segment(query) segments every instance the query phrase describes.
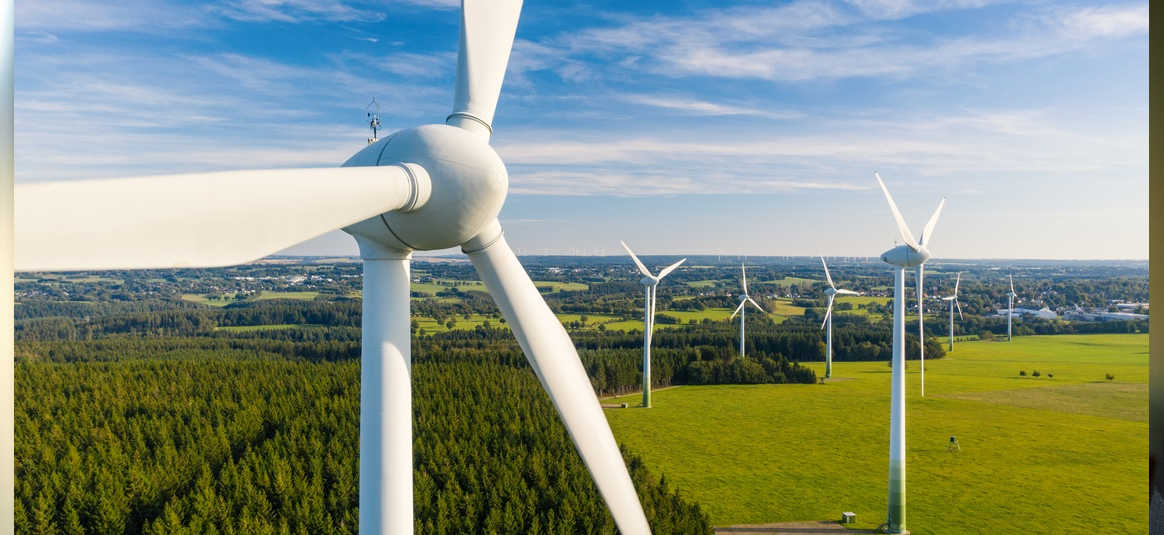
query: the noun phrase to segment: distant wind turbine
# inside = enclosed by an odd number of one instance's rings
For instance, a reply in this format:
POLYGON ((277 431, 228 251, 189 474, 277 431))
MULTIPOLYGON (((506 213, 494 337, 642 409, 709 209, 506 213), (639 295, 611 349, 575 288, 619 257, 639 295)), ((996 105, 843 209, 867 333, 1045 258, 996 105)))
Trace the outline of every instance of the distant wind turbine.
POLYGON ((741 279, 743 292, 740 298, 740 304, 733 313, 730 319, 734 319, 738 313, 740 320, 740 341, 739 354, 741 358, 745 358, 745 327, 746 305, 750 303, 762 312, 766 312, 763 308, 750 297, 748 293, 746 279, 746 267, 741 263, 741 279))
POLYGON ((1012 341, 1012 323, 1014 306, 1013 308, 1014 300, 1017 296, 1017 295, 1014 289, 1013 280, 1013 275, 1009 275, 1010 290, 1007 295, 1008 299, 1008 342, 1012 341))
POLYGON ((661 270, 658 275, 652 275, 642 262, 636 256, 626 243, 620 241, 621 245, 631 257, 643 277, 641 281, 645 289, 644 314, 643 378, 642 408, 651 408, 650 346, 653 336, 653 331, 656 303, 656 288, 660 281, 686 261, 684 258, 661 270))
MULTIPOLYGON (((906 507, 905 480, 906 472, 905 449, 905 407, 904 402, 905 380, 904 370, 905 356, 904 302, 905 292, 904 287, 905 269, 922 265, 931 255, 927 248, 914 238, 880 176, 874 173, 876 179, 886 198, 904 245, 897 246, 880 255, 881 260, 896 267, 893 305, 894 309, 892 339, 892 378, 889 467, 888 534, 906 533, 906 507)), ((940 203, 938 209, 928 222, 923 233, 923 241, 932 231, 942 207, 940 203)))
POLYGON ((821 258, 829 288, 824 291, 828 296, 828 304, 824 320, 822 323, 822 328, 827 327, 826 336, 827 344, 826 351, 826 365, 825 378, 831 378, 832 350, 832 311, 835 298, 838 295, 859 295, 859 292, 845 289, 838 289, 833 282, 823 255, 821 258))
POLYGON ((958 291, 960 283, 960 278, 961 272, 959 272, 957 276, 954 292, 952 295, 940 298, 949 303, 949 350, 952 351, 954 343, 954 310, 956 306, 957 308, 960 322, 963 318, 958 299, 958 291))

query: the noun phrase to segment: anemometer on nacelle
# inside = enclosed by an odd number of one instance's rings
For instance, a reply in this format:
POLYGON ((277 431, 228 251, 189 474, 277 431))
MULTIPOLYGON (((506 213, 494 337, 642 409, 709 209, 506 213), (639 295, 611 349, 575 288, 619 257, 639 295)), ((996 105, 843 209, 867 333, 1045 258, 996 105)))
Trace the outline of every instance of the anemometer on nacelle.
POLYGON ((367 142, 370 145, 378 141, 378 131, 381 126, 379 117, 380 107, 374 96, 370 103, 365 107, 366 111, 366 116, 369 120, 369 125, 372 131, 372 137, 368 138, 367 142), (372 109, 374 105, 374 110, 372 109))

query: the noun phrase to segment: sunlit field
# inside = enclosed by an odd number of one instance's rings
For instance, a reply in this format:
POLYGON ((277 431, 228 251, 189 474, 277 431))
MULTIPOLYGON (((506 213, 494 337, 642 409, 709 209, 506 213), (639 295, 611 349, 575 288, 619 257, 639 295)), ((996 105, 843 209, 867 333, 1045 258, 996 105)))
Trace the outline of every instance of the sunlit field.
MULTIPOLYGON (((917 361, 908 363, 907 442, 908 529, 915 533, 1131 533, 1144 531, 1144 460, 1147 453, 1148 335, 1082 335, 1015 338, 1014 342, 965 342, 943 359, 926 362, 926 398, 919 398, 920 375, 917 361), (948 451, 949 437, 957 436, 961 452, 948 451)), ((618 439, 707 511, 716 525, 839 518, 841 511, 856 511, 860 528, 874 528, 885 519, 886 504, 890 370, 885 362, 835 362, 833 382, 821 385, 751 385, 680 387, 656 392, 653 409, 610 409, 606 412, 618 439)), ((824 363, 811 363, 821 375, 824 363)), ((618 399, 634 403, 634 395, 618 399)))

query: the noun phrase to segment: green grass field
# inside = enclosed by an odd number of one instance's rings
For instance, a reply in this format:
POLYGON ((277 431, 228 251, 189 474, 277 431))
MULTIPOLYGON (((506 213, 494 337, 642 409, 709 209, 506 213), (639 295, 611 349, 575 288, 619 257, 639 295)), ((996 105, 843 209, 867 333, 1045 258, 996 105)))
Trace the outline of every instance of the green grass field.
MULTIPOLYGON (((1147 449, 1148 335, 1088 335, 1076 336, 1018 337, 1013 343, 980 341, 959 344, 947 358, 926 362, 926 398, 919 398, 918 363, 909 363, 907 410, 908 527, 914 534, 997 533, 1142 533, 1145 519, 1144 495, 1147 449), (947 452, 949 436, 958 436, 961 453, 947 452), (1029 376, 1036 368, 1042 377, 1029 376)), ((842 511, 856 511, 860 528, 874 528, 885 518, 886 504, 890 372, 884 362, 856 363, 834 362, 834 382, 821 385, 751 385, 680 387, 657 392, 653 409, 615 409, 606 411, 617 438, 707 511, 716 525, 838 518, 842 511)), ((616 399, 635 405, 636 395, 616 399)), ((824 363, 811 363, 820 375, 824 363)))
MULTIPOLYGON (((288 292, 266 291, 261 291, 258 295, 245 298, 245 300, 256 301, 279 299, 306 300, 314 300, 319 294, 319 292, 310 291, 288 292)), ((182 294, 181 299, 185 301, 216 307, 223 307, 242 300, 237 298, 235 293, 223 294, 223 299, 210 299, 210 296, 205 294, 182 294)))

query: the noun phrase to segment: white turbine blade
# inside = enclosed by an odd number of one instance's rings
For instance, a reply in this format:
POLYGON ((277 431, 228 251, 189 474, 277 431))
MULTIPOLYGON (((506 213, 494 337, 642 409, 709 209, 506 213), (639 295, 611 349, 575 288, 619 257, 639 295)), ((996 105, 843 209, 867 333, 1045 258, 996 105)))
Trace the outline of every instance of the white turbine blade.
POLYGON ((1013 282, 1013 275, 1009 275, 1010 285, 1010 290, 1013 295, 1015 292, 1013 282))
POLYGON ((920 241, 921 245, 926 246, 930 241, 931 236, 946 201, 947 200, 943 197, 935 211, 930 218, 923 229, 920 241))
POLYGON ((886 198, 898 228, 900 236, 905 244, 909 245, 911 248, 918 249, 919 245, 912 234, 891 195, 878 173, 874 172, 875 177, 886 198))
POLYGON ((840 295, 860 295, 860 292, 844 289, 839 289, 835 292, 840 295))
POLYGON ((833 307, 835 295, 830 295, 828 301, 828 305, 821 326, 821 330, 825 327, 830 316, 833 307))
POLYGON ((750 296, 745 300, 755 306, 756 308, 762 312, 766 313, 766 311, 753 299, 750 296))
POLYGON ((741 263, 741 272, 742 274, 741 278, 743 291, 745 296, 747 296, 748 292, 746 278, 746 267, 741 263))
POLYGON ((954 294, 955 298, 958 294, 958 291, 960 283, 960 277, 961 273, 960 271, 957 275, 955 289, 953 296, 954 294))
POLYGON ((956 307, 959 314, 959 319, 961 320, 963 319, 962 312, 960 307, 960 303, 955 296, 954 302, 956 307))
POLYGON ((427 199, 428 175, 419 165, 394 166, 236 171, 117 179, 27 183, 16 186, 16 269, 29 271, 82 270, 221 266, 237 264, 260 258, 319 235, 427 199), (424 199, 410 197, 420 190, 424 199))
POLYGON ((567 333, 545 302, 503 237, 499 238, 484 249, 468 253, 470 258, 558 411, 584 462, 589 470, 621 533, 637 535, 648 535, 650 530, 618 447, 585 370, 567 333))
POLYGON ((684 258, 665 268, 661 271, 657 277, 658 280, 660 280, 676 269, 688 259, 684 258))
POLYGON ((826 279, 829 285, 834 289, 836 288, 828 269, 823 256, 821 256, 822 265, 824 269, 826 275, 826 279))
POLYGON ((735 316, 740 313, 746 304, 746 301, 741 301, 740 305, 737 307, 729 319, 734 319, 735 316))
POLYGON ((641 273, 646 277, 651 278, 652 276, 648 269, 644 265, 633 252, 625 242, 620 241, 620 243, 630 256, 641 273))
POLYGON ((463 0, 457 82, 453 110, 447 122, 461 126, 467 126, 477 122, 486 127, 491 135, 493 118, 506 70, 522 6, 522 0, 463 0))

